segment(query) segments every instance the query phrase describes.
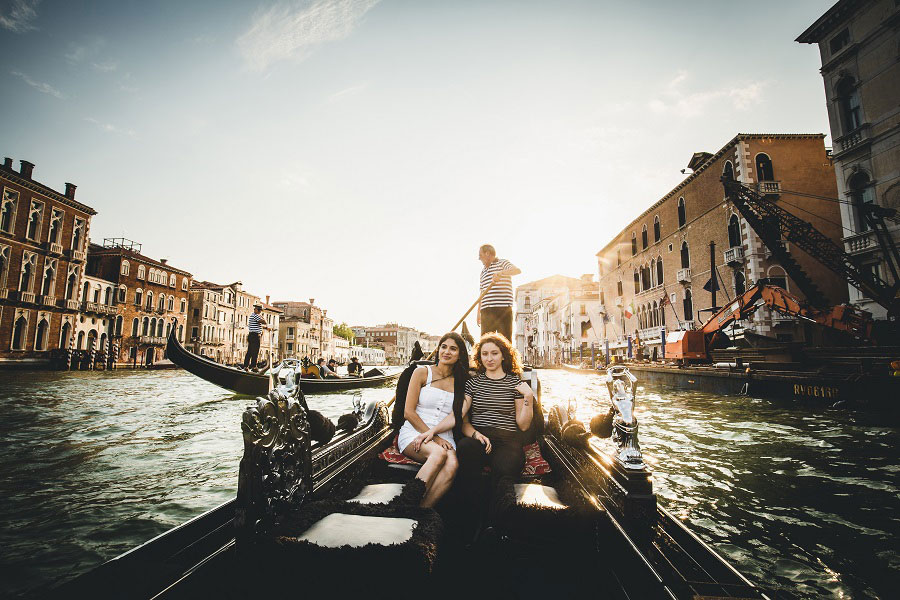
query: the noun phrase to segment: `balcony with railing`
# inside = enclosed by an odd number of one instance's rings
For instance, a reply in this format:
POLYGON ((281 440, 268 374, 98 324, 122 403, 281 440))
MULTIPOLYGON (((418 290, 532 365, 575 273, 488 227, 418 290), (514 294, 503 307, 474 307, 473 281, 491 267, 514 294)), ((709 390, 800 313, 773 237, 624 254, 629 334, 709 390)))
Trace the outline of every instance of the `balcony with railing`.
POLYGON ((732 266, 737 266, 743 264, 745 256, 743 246, 735 246, 724 251, 724 264, 732 266))
POLYGON ((780 181, 759 181, 757 184, 757 189, 758 193, 765 195, 779 195, 781 192, 781 188, 780 181))
POLYGON ((71 250, 71 260, 74 262, 83 262, 86 255, 84 251, 75 250, 71 250))
POLYGON ((161 346, 166 344, 166 338, 161 336, 155 336, 143 335, 139 337, 139 343, 147 345, 157 345, 161 346))
POLYGON ((651 327, 643 328, 638 330, 638 334, 641 340, 645 342, 656 342, 660 341, 661 337, 661 327, 655 326, 657 327, 651 327))
POLYGON ((56 307, 56 299, 54 296, 43 295, 40 302, 43 306, 56 307))
POLYGON ((79 303, 77 300, 69 299, 65 299, 60 301, 61 308, 65 308, 66 310, 70 310, 77 311, 79 308, 79 303))
POLYGON ((56 255, 63 255, 63 248, 62 244, 50 242, 49 245, 49 253, 56 255))
POLYGON ((35 294, 31 292, 20 291, 18 295, 19 295, 19 301, 25 303, 35 303, 35 294))
POLYGON ((849 255, 858 254, 878 249, 877 243, 873 236, 873 231, 867 231, 859 233, 843 238, 845 250, 849 255))
POLYGON ((870 141, 869 126, 865 123, 846 134, 835 139, 834 141, 838 150, 835 155, 836 157, 840 155, 856 148, 861 147, 870 141))
POLYGON ((0 288, 0 300, 4 300, 8 299, 9 294, 9 290, 6 288, 0 288))
POLYGON ((85 312, 99 314, 100 312, 100 304, 94 302, 86 301, 82 303, 82 311, 85 312))
POLYGON ((691 283, 691 268, 682 268, 677 271, 676 276, 676 281, 680 283, 691 283))

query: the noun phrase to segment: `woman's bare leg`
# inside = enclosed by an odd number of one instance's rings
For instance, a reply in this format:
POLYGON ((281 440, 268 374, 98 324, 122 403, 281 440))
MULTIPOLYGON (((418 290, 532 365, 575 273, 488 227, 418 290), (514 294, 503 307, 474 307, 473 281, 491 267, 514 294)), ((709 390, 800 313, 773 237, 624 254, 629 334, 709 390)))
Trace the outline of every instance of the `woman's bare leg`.
POLYGON ((417 473, 416 478, 420 479, 426 483, 426 494, 430 488, 437 473, 443 466, 447 458, 447 451, 432 440, 421 446, 418 452, 414 452, 411 442, 404 450, 404 455, 424 464, 417 473))
POLYGON ((443 465, 436 473, 421 503, 421 507, 433 507, 449 490, 455 477, 458 465, 456 452, 452 450, 446 450, 446 459, 443 465))

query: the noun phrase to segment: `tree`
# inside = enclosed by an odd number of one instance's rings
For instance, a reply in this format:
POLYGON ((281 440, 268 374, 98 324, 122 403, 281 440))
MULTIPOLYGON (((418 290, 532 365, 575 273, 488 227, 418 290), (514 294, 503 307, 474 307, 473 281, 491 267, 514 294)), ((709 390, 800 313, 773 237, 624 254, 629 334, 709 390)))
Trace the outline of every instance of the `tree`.
POLYGON ((341 323, 333 327, 333 331, 334 335, 341 337, 348 340, 351 344, 353 342, 355 337, 353 332, 351 328, 344 322, 341 323))

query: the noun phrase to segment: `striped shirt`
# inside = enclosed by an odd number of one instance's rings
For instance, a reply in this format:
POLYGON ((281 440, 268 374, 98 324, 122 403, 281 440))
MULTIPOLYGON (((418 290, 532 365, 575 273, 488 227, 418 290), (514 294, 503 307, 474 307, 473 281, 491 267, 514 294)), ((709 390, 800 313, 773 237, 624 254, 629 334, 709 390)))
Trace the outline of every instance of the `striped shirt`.
POLYGON ((518 431, 515 410, 515 399, 523 395, 515 389, 522 380, 518 375, 507 374, 501 379, 496 380, 488 378, 485 374, 481 373, 466 382, 465 389, 466 395, 472 398, 470 413, 470 422, 475 427, 492 427, 500 429, 518 431))
POLYGON ((255 313, 251 313, 248 319, 248 327, 250 333, 262 334, 263 324, 266 323, 264 319, 261 314, 257 314, 255 313))
MULTIPOLYGON (((511 276, 501 276, 497 282, 481 300, 481 308, 502 307, 512 307, 514 302, 511 276)), ((484 292, 490 285, 494 274, 514 266, 508 260, 496 258, 493 262, 483 269, 480 276, 480 291, 484 292)))

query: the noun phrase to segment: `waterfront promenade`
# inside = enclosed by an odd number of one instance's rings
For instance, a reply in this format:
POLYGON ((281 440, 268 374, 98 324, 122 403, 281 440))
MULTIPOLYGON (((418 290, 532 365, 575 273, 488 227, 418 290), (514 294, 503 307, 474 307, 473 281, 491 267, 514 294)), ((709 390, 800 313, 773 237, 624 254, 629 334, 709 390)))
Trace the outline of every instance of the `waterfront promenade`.
MULTIPOLYGON (((0 568, 5 574, 0 595, 18 597, 48 588, 234 497, 241 449, 240 414, 252 400, 234 396, 183 371, 120 371, 109 373, 0 373, 0 387, 6 416, 0 425, 0 442, 7 449, 0 458, 1 519, 10 525, 0 533, 0 568)), ((896 586, 900 554, 897 549, 900 474, 894 461, 900 432, 862 414, 763 400, 643 387, 637 404, 645 459, 651 464, 660 501, 751 578, 804 597, 886 598, 896 586)), ((545 399, 579 397, 579 418, 588 420, 605 394, 597 377, 541 370, 545 399)), ((311 405, 334 418, 350 408, 352 393, 310 397, 311 405)), ((390 398, 392 389, 361 390, 365 399, 390 398)))

